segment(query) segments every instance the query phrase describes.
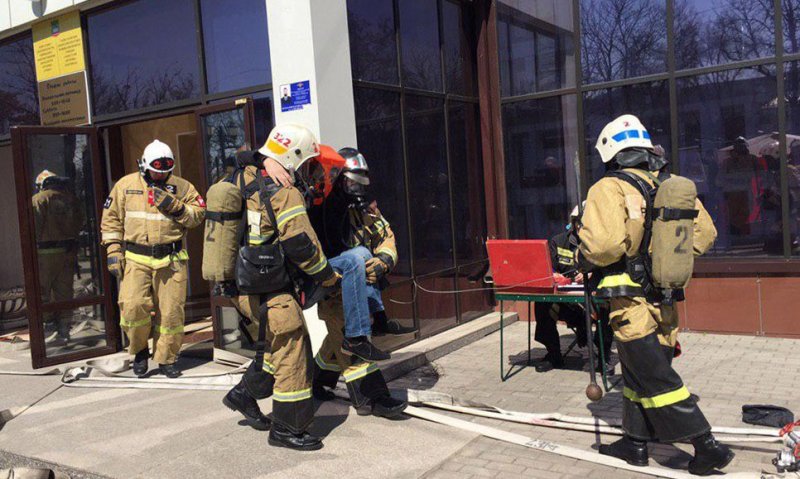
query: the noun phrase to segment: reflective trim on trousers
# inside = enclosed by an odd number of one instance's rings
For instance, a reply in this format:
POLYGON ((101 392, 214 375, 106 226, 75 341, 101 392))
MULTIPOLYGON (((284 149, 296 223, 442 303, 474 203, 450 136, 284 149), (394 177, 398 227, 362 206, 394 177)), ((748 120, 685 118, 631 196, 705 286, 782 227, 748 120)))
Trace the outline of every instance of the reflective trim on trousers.
POLYGON ((651 397, 639 397, 637 393, 631 389, 624 387, 623 392, 623 396, 633 402, 641 404, 644 409, 651 409, 665 407, 682 401, 689 398, 690 394, 688 390, 684 385, 677 390, 661 394, 651 397))
POLYGON ((170 328, 161 326, 157 327, 160 334, 169 335, 181 334, 184 333, 184 326, 183 325, 170 328))
POLYGON ((138 321, 129 321, 123 318, 120 318, 120 324, 123 328, 127 328, 131 329, 150 325, 151 321, 150 318, 138 321))
POLYGON ((315 361, 319 368, 326 371, 341 372, 341 368, 337 365, 328 363, 323 360, 319 353, 315 357, 315 361))
POLYGON ((347 383, 360 379, 370 374, 379 370, 377 363, 366 363, 351 371, 346 371, 344 374, 346 384, 347 383))
POLYGON ((273 394, 273 400, 280 402, 297 402, 308 399, 312 398, 311 388, 301 390, 286 392, 281 392, 275 391, 273 394))

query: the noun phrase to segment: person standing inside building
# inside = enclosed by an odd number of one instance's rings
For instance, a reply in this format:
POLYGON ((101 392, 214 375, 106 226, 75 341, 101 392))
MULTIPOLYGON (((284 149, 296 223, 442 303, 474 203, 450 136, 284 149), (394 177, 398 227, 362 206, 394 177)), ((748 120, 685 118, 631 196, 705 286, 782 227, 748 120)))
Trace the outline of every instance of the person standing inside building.
MULTIPOLYGON (((38 191, 32 199, 41 292, 45 303, 68 300, 73 298, 75 277, 77 269, 78 238, 85 221, 85 216, 79 200, 69 189, 69 178, 60 177, 47 170, 43 170, 36 178, 35 185, 38 191)), ((57 312, 43 313, 46 341, 52 342, 50 336, 55 333, 55 339, 65 344, 70 338, 70 318, 57 312)))
POLYGON ((205 216, 205 202, 192 184, 172 173, 175 165, 174 155, 169 146, 157 139, 145 148, 139 163, 139 172, 126 175, 117 182, 105 202, 101 225, 102 243, 106 248, 108 257, 108 270, 120 281, 119 294, 120 321, 129 341, 129 352, 134 356, 133 371, 139 378, 147 374, 149 354, 148 343, 152 327, 152 312, 160 320, 153 332, 153 358, 159 365, 162 373, 171 379, 181 375, 175 364, 183 338, 188 276, 187 271, 188 253, 182 243, 187 231, 201 224, 205 216))
MULTIPOLYGON (((536 366, 537 371, 544 372, 553 369, 560 369, 565 366, 561 350, 560 338, 557 328, 557 321, 563 321, 571 328, 575 330, 577 344, 582 347, 586 345, 587 336, 584 310, 581 304, 537 302, 534 307, 536 321, 535 340, 544 345, 547 351, 543 362, 536 366)), ((578 271, 574 253, 578 250, 580 222, 579 207, 575 206, 570 215, 570 222, 567 226, 567 230, 552 237, 548 242, 555 278, 558 283, 564 278, 578 284, 584 284, 584 275, 578 271)), ((603 327, 603 347, 606 363, 610 363, 611 343, 611 331, 608 320, 608 310, 604 307, 599 307, 599 327, 603 327)), ((594 341, 599 346, 600 335, 596 333, 594 341)))
MULTIPOLYGON (((651 236, 653 207, 642 191, 652 191, 670 179, 665 158, 655 154, 647 130, 634 115, 623 115, 606 125, 600 134, 596 146, 609 173, 589 189, 579 234, 580 242, 577 260, 582 271, 591 271, 598 279, 596 296, 609 298, 611 325, 614 331, 624 379, 623 402, 623 438, 609 445, 600 445, 599 453, 620 458, 634 465, 643 466, 648 464, 647 441, 671 442, 691 441, 696 451, 688 467, 690 473, 703 475, 726 466, 735 456, 728 447, 717 442, 712 434, 710 425, 671 364, 677 341, 678 315, 672 301, 682 300, 682 290, 669 290, 669 297, 652 282, 652 255, 640 248, 644 241, 645 249, 653 251, 665 237, 651 236)), ((688 220, 689 226, 681 226, 681 232, 692 237, 693 245, 691 251, 679 251, 680 243, 674 253, 701 255, 710 248, 716 236, 716 230, 710 217, 695 195, 692 209, 658 208, 658 220, 688 220)))
MULTIPOLYGON (((273 446, 308 451, 323 448, 322 440, 308 432, 314 413, 311 385, 311 346, 294 283, 286 274, 277 279, 272 277, 268 293, 256 295, 239 295, 237 299, 241 313, 259 323, 259 344, 265 338, 266 346, 262 361, 253 361, 238 384, 222 399, 226 406, 243 414, 252 426, 259 429, 270 429, 268 443, 273 446), (263 415, 256 400, 273 397, 272 420, 263 415)), ((246 247, 254 248, 279 242, 287 265, 298 269, 305 275, 325 287, 333 287, 341 278, 329 264, 307 215, 307 174, 309 166, 320 154, 319 145, 313 133, 301 125, 285 124, 274 127, 266 143, 258 150, 237 155, 245 160, 230 181, 240 186, 246 203, 246 247), (265 177, 274 175, 286 180, 281 184, 265 177)), ((241 291, 242 282, 237 280, 241 291)))
MULTIPOLYGON (((366 274, 368 308, 374 319, 373 329, 385 334, 408 334, 416 331, 387 318, 381 297, 381 285, 386 283, 385 277, 395 266, 398 258, 394 235, 388 223, 379 212, 376 204, 366 199, 369 182, 369 168, 363 155, 354 148, 344 148, 338 151, 345 160, 345 166, 335 182, 331 193, 320 208, 314 210, 312 222, 321 239, 324 251, 330 257, 353 257, 361 266, 366 274)), ((340 375, 344 375, 346 385, 353 405, 359 414, 371 414, 391 418, 399 416, 408 404, 392 398, 377 364, 368 360, 360 361, 344 351, 347 329, 342 298, 337 296, 321 301, 317 315, 326 322, 328 333, 315 358, 313 394, 320 400, 330 400, 335 396, 324 388, 335 388, 340 375)))

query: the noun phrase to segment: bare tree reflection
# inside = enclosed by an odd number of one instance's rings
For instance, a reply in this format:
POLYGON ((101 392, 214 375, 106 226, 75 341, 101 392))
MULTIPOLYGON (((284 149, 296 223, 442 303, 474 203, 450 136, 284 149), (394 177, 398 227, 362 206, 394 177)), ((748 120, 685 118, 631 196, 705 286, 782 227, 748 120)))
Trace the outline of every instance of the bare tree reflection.
POLYGON ((0 47, 0 65, 3 69, 0 73, 0 113, 0 134, 7 133, 10 126, 24 124, 39 124, 37 85, 32 39, 28 37, 0 47))
POLYGON ((101 67, 95 68, 92 72, 92 82, 95 111, 100 114, 104 114, 147 107, 190 98, 199 94, 199 88, 194 77, 191 73, 183 71, 180 67, 169 68, 145 74, 140 67, 130 66, 122 76, 109 72, 101 67))

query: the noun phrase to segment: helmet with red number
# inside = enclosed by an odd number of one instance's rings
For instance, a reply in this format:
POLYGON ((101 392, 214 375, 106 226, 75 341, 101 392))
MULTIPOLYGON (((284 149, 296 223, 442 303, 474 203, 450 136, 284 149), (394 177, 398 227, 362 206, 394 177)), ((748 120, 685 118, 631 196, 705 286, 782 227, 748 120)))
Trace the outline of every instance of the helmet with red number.
POLYGON ((141 159, 139 163, 140 172, 142 176, 147 177, 149 172, 162 173, 171 173, 175 165, 175 161, 173 153, 170 147, 166 144, 156 139, 145 148, 141 159))
POLYGON ((266 143, 257 151, 262 155, 275 160, 290 172, 299 171, 304 162, 311 158, 319 156, 320 150, 318 142, 314 134, 307 128, 301 125, 288 123, 276 126, 270 133, 266 143))

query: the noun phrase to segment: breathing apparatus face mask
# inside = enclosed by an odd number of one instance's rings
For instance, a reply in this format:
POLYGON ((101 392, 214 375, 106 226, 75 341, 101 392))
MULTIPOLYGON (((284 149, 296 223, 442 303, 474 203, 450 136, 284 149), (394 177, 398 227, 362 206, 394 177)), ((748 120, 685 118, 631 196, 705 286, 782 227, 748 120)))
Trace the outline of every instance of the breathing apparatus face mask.
POLYGON ((611 170, 617 167, 622 168, 645 167, 650 171, 658 171, 665 167, 670 162, 664 157, 656 154, 651 150, 644 148, 630 148, 617 153, 613 161, 608 164, 611 170))

